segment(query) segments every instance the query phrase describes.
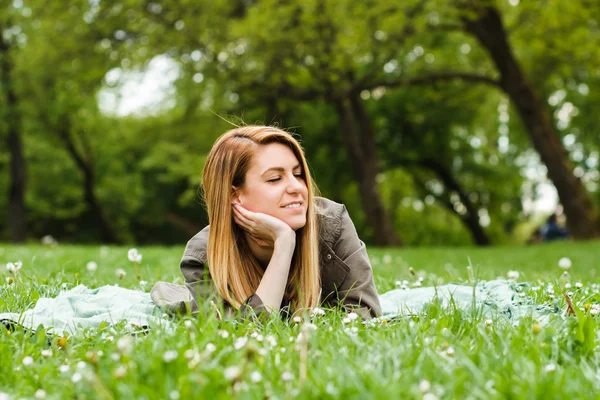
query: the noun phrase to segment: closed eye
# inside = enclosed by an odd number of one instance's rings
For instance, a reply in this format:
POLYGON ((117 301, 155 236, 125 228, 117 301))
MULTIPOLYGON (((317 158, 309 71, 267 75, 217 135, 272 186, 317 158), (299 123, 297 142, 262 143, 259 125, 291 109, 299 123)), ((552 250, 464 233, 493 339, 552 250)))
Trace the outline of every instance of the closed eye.
MULTIPOLYGON (((275 178, 267 181, 273 183, 278 181, 282 178, 277 177, 279 178, 275 178)), ((302 174, 295 174, 294 176, 298 177, 299 178, 303 179, 305 178, 304 174, 300 173, 302 174)))

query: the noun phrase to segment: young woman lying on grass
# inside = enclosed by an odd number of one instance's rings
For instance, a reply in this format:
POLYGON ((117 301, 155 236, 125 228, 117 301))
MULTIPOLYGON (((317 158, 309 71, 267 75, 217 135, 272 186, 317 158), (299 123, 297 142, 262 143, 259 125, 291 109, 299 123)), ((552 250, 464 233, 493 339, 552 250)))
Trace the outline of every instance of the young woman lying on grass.
POLYGON ((181 268, 187 287, 193 298, 192 309, 198 308, 198 302, 216 300, 230 313, 238 309, 243 316, 270 312, 281 312, 284 316, 321 306, 334 307, 338 305, 356 312, 365 320, 381 315, 381 309, 365 244, 359 239, 353 223, 344 205, 317 196, 317 188, 311 176, 302 147, 290 133, 271 126, 245 126, 228 131, 218 138, 208 156, 202 176, 203 199, 206 205, 210 224, 188 242, 181 263, 181 268))

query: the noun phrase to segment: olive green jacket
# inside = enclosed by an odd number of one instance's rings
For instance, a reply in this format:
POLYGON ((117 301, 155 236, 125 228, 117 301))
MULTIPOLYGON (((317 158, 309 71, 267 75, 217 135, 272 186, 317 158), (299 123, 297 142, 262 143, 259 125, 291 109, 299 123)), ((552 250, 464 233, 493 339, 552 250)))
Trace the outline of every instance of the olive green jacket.
MULTIPOLYGON (((315 202, 319 228, 319 244, 321 279, 321 304, 326 307, 341 305, 349 311, 354 309, 364 320, 381 315, 381 308, 373 277, 372 270, 365 245, 359 238, 353 223, 344 205, 321 197, 316 197, 315 202)), ((192 312, 197 311, 198 301, 214 300, 231 312, 231 306, 224 303, 218 294, 207 268, 207 246, 210 226, 206 226, 187 243, 180 265, 189 292, 192 312)), ((160 305, 178 303, 173 301, 177 296, 172 289, 159 283, 152 291, 152 298, 160 305)), ((254 294, 245 301, 240 310, 244 314, 253 313, 258 314, 266 309, 258 295, 254 294)), ((286 305, 285 300, 282 307, 286 305)))

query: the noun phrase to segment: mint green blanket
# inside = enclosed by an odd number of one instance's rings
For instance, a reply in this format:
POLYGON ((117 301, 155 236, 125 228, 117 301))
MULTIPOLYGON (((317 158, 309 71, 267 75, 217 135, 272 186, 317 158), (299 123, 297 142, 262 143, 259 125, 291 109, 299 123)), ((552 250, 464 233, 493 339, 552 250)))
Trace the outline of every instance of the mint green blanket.
MULTIPOLYGON (((160 317, 165 311, 173 310, 170 305, 188 302, 190 297, 164 299, 156 295, 161 290, 153 290, 153 296, 145 292, 107 285, 91 290, 82 284, 70 290, 61 292, 56 298, 40 298, 34 308, 21 313, 0 313, 0 322, 7 326, 17 324, 29 329, 34 329, 43 324, 49 333, 75 332, 81 328, 97 327, 103 322, 114 324, 124 320, 134 329, 139 327, 150 328, 154 326, 168 327, 172 323, 160 317)), ((421 314, 426 310, 426 306, 436 300, 442 308, 453 307, 463 310, 473 310, 473 306, 490 318, 503 318, 515 324, 525 315, 531 315, 543 324, 549 315, 560 312, 556 307, 532 304, 531 299, 521 295, 528 285, 503 280, 483 281, 474 286, 449 284, 441 286, 391 290, 379 296, 384 315, 369 322, 375 322, 382 319, 389 319, 421 314)), ((172 288, 176 285, 160 282, 154 288, 162 286, 172 288)), ((184 287, 180 287, 182 297, 188 292, 184 287)))

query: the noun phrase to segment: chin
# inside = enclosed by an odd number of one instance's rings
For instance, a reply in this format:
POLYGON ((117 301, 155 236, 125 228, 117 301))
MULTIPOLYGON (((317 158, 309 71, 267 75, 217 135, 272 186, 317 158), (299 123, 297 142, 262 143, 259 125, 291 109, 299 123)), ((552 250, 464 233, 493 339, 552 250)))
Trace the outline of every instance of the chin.
POLYGON ((305 218, 301 220, 300 218, 291 220, 284 221, 295 231, 296 231, 299 229, 303 228, 306 224, 306 220, 305 218))

